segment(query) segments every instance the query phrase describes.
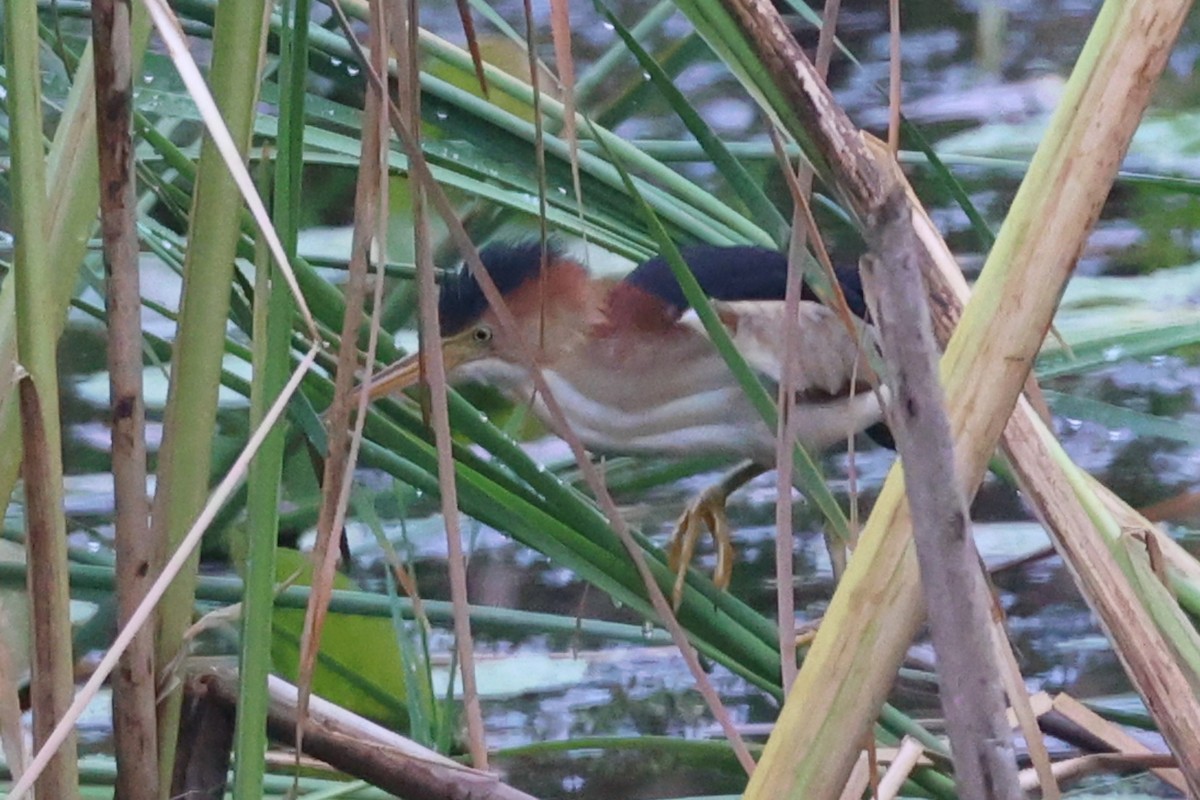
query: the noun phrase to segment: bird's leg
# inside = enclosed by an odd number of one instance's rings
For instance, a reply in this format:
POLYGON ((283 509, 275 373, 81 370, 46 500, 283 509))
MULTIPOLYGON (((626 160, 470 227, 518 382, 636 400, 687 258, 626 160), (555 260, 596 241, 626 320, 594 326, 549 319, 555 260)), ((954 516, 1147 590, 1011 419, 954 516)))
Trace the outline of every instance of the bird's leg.
POLYGON ((668 546, 668 564, 676 576, 672 594, 673 607, 677 609, 681 603, 686 573, 694 554, 697 541, 705 528, 712 535, 717 549, 717 562, 713 575, 714 585, 725 590, 730 580, 734 553, 726 513, 726 502, 729 495, 754 478, 766 471, 765 467, 753 461, 746 461, 728 473, 717 483, 707 488, 688 504, 677 523, 668 546))

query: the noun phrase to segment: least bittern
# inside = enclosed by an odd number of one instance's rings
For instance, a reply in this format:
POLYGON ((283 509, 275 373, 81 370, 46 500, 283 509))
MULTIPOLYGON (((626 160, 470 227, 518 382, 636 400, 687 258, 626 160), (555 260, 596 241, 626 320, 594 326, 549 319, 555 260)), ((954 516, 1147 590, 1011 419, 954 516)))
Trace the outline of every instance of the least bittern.
MULTIPOLYGON (((670 544, 671 565, 678 577, 676 601, 697 539, 706 527, 716 540, 718 559, 713 581, 722 588, 729 584, 733 551, 724 509, 729 493, 775 465, 775 431, 768 429, 710 340, 664 257, 651 258, 620 280, 597 279, 553 245, 546 252, 536 243, 487 246, 479 255, 518 324, 516 332, 502 331, 478 284, 465 268, 441 286, 439 311, 445 367, 451 381, 489 383, 551 424, 544 399, 536 394, 518 336, 533 355, 575 435, 594 453, 670 456, 718 453, 748 460, 696 498, 682 514, 670 544)), ((808 450, 822 450, 865 429, 878 439, 886 437, 879 397, 865 382, 869 368, 853 329, 805 285, 800 304, 794 355, 795 425, 799 442, 808 450)), ((682 255, 749 365, 777 386, 783 369, 787 260, 783 254, 762 247, 684 247, 682 255)), ((407 387, 420 380, 420 354, 414 354, 377 373, 368 387, 372 399, 407 387)), ((861 320, 867 316, 857 270, 844 270, 837 275, 848 309, 861 320)))

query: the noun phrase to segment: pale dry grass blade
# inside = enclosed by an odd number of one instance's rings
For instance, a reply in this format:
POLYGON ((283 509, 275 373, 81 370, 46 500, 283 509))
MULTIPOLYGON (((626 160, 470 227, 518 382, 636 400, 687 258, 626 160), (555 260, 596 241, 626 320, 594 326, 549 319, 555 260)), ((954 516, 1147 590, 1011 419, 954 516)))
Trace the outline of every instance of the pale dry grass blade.
POLYGON ((875 793, 876 800, 895 800, 903 785, 917 764, 924 751, 920 743, 910 737, 905 737, 901 742, 899 749, 887 770, 880 780, 875 793))
POLYGON ((898 152, 899 146, 901 109, 902 81, 900 14, 900 0, 889 0, 889 105, 888 146, 893 158, 898 152))
POLYGON ((121 630, 85 685, 76 695, 74 700, 32 761, 25 775, 14 784, 8 796, 10 800, 19 800, 24 797, 63 743, 71 734, 77 721, 114 669, 136 634, 147 623, 157 604, 200 542, 203 535, 221 508, 237 488, 247 473, 251 459, 261 446, 268 432, 284 413, 288 402, 299 387, 301 381, 315 362, 319 347, 314 345, 303 358, 258 428, 252 434, 245 448, 226 475, 214 490, 201 512, 133 615, 121 630))
MULTIPOLYGON (((390 141, 390 128, 385 114, 378 113, 373 116, 372 124, 376 126, 380 150, 377 181, 379 196, 377 222, 374 236, 376 256, 373 260, 372 311, 362 385, 369 385, 374 367, 380 333, 380 314, 383 308, 385 277, 384 269, 388 252, 389 194, 389 180, 390 170, 387 159, 387 151, 390 141)), ((386 559, 391 568, 397 584, 413 603, 413 616, 427 632, 431 627, 424 608, 416 581, 388 540, 381 541, 386 559)), ((386 3, 372 5, 373 24, 392 35, 396 32, 386 22, 389 17, 386 3)), ((371 51, 375 70, 382 75, 388 68, 389 55, 385 48, 371 51)), ((368 406, 368 395, 362 394, 357 398, 356 421, 365 420, 368 406)), ((470 18, 466 0, 460 0, 460 15, 465 14, 470 18)), ((463 23, 469 39, 474 36, 473 23, 467 32, 467 23, 463 23)), ((481 59, 478 63, 479 77, 483 80, 483 67, 481 59)), ((486 93, 486 82, 481 85, 486 93)), ((410 81, 401 85, 411 85, 410 81)))
POLYGON ((222 157, 290 289, 313 342, 322 341, 319 332, 270 217, 206 83, 189 50, 177 18, 165 0, 142 0, 176 68, 200 114, 207 131, 222 157))
MULTIPOLYGON (((797 344, 796 330, 802 278, 798 260, 803 257, 806 244, 811 241, 814 251, 824 254, 824 244, 813 220, 808 202, 813 176, 811 167, 801 160, 794 171, 785 151, 783 137, 773 124, 770 133, 776 156, 792 197, 793 211, 785 294, 784 367, 779 386, 777 402, 781 412, 776 439, 776 501, 775 505, 777 608, 782 669, 782 687, 786 696, 794 683, 798 668, 797 660, 794 585, 794 532, 792 526, 791 494, 793 474, 792 447, 796 437, 795 394, 796 381, 794 355, 797 344)), ((831 58, 840 0, 826 0, 818 44, 817 73, 823 80, 826 76, 831 58)), ((852 469, 849 523, 852 541, 855 537, 858 525, 856 496, 852 469)), ((839 566, 850 543, 830 543, 835 576, 841 575, 839 566)), ((839 291, 835 290, 843 307, 845 303, 839 291)), ((853 466, 853 444, 851 440, 850 459, 853 466)), ((825 541, 833 542, 828 534, 825 541)))
MULTIPOLYGON (((1174 764, 1174 757, 1167 754, 1136 754, 1116 752, 1087 755, 1063 760, 1052 765, 1055 781, 1070 782, 1103 772, 1121 772, 1144 769, 1160 769, 1174 764)), ((1022 770, 1020 777, 1022 790, 1028 792, 1039 791, 1042 785, 1035 769, 1022 770)))
MULTIPOLYGON (((1156 753, 1120 726, 1101 717, 1070 695, 1060 693, 1054 697, 1049 706, 1040 716, 1059 718, 1086 731, 1088 735, 1104 742, 1116 752, 1131 756, 1148 759, 1152 757, 1164 758, 1163 754, 1156 753)), ((1152 773, 1182 793, 1189 792, 1185 777, 1174 763, 1161 763, 1151 766, 1152 773)))
MULTIPOLYGON (((810 242, 832 280, 840 311, 848 325, 853 325, 832 269, 808 202, 813 174, 807 163, 801 161, 795 170, 786 154, 783 138, 773 124, 770 133, 781 173, 785 176, 793 204, 793 210, 785 293, 785 323, 783 333, 783 368, 778 388, 777 401, 780 412, 776 438, 775 558, 777 593, 776 601, 782 669, 782 685, 785 695, 790 691, 797 673, 793 554, 794 550, 791 499, 793 472, 792 452, 798 421, 795 411, 797 329, 802 277, 799 261, 804 257, 806 244, 810 242)), ((824 79, 831 57, 839 0, 827 0, 818 46, 818 75, 824 79)), ((857 506, 852 493, 850 523, 852 540, 857 528, 857 506)), ((835 576, 841 575, 838 553, 830 552, 835 576)), ((848 542, 830 543, 842 553, 848 542)), ((851 460, 853 464, 853 444, 851 440, 851 460)))
MULTIPOLYGON (((530 86, 532 90, 532 101, 531 110, 534 127, 535 175, 537 182, 538 221, 539 239, 542 244, 541 260, 545 260, 548 254, 547 245, 549 234, 547 218, 547 191, 544 118, 542 107, 543 93, 541 77, 541 66, 536 53, 536 32, 533 14, 532 0, 524 0, 523 5, 526 41, 526 52, 530 86)), ((545 294, 544 290, 545 270, 539 272, 540 295, 544 301, 545 294)), ((539 337, 544 336, 544 304, 541 310, 541 330, 539 337)), ((415 136, 420 136, 415 122, 412 129, 415 136)))
POLYGON ((567 0, 550 0, 552 38, 564 112, 562 133, 568 144, 573 186, 577 211, 582 217, 583 209, 582 190, 579 167, 577 127, 576 123, 575 72, 571 38, 571 26, 569 12, 569 4, 567 0))
POLYGON ((807 193, 811 185, 811 171, 801 166, 798 177, 785 153, 782 137, 772 126, 771 137, 782 172, 786 178, 794 206, 790 238, 784 302, 783 359, 776 401, 780 410, 776 432, 775 453, 776 475, 775 526, 776 603, 781 661, 781 683, 785 696, 790 691, 798 671, 796 643, 797 637, 794 590, 794 534, 792 523, 793 444, 796 438, 798 421, 795 414, 796 358, 798 343, 799 307, 803 274, 799 262, 805 255, 805 243, 810 229, 801 223, 807 204, 807 193))
POLYGON ((848 778, 842 793, 838 800, 860 800, 870 787, 869 773, 871 768, 871 760, 866 752, 861 752, 848 778))
POLYGON ((993 595, 992 636, 996 660, 1000 667, 1012 717, 1021 730, 1035 772, 1040 782, 1042 800, 1059 800, 1061 792, 1054 775, 1052 762, 1027 688, 1023 678, 1011 643, 1005 630, 999 605, 993 595))

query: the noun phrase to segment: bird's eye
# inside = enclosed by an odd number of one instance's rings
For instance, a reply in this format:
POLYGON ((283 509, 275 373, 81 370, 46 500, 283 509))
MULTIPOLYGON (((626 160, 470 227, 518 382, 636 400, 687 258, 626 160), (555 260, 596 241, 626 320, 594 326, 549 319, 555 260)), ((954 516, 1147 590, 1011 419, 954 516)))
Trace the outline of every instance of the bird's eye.
POLYGON ((472 337, 476 343, 483 344, 490 342, 493 335, 491 328, 487 326, 479 326, 473 330, 472 337))

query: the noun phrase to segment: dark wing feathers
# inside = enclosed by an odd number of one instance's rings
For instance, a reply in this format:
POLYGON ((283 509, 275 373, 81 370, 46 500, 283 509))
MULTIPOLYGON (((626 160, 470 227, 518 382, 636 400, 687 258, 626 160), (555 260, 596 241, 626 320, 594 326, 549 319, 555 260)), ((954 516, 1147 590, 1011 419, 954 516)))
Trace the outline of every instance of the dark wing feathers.
MULTIPOLYGON (((706 295, 714 299, 728 301, 757 300, 783 300, 786 292, 787 258, 783 253, 765 248, 750 246, 735 246, 727 247, 698 245, 681 248, 681 253, 706 295)), ((634 286, 660 299, 679 314, 690 307, 665 257, 656 256, 637 267, 624 279, 624 283, 634 286)), ((855 268, 838 268, 836 274, 850 310, 862 319, 866 317, 866 309, 859 273, 855 268)), ((802 291, 802 299, 816 301, 817 297, 806 283, 802 291)))

